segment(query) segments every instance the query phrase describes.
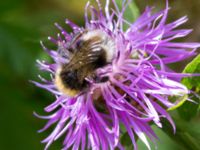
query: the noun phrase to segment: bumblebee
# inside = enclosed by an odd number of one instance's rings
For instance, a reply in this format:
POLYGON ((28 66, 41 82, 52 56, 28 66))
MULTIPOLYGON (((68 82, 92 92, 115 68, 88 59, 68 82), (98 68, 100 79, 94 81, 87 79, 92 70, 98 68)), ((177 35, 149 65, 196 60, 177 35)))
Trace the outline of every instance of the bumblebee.
POLYGON ((95 30, 91 31, 85 31, 81 33, 78 33, 71 41, 68 47, 66 48, 62 47, 58 47, 59 53, 62 55, 67 53, 67 57, 70 57, 68 62, 64 64, 61 65, 57 71, 55 77, 55 84, 60 92, 61 92, 69 96, 74 96, 80 93, 85 91, 89 88, 91 84, 87 79, 91 79, 96 83, 100 83, 105 82, 109 80, 109 77, 105 77, 101 78, 97 76, 96 71, 98 69, 104 67, 112 62, 115 52, 115 44, 113 39, 106 33, 102 31, 98 30, 95 30))

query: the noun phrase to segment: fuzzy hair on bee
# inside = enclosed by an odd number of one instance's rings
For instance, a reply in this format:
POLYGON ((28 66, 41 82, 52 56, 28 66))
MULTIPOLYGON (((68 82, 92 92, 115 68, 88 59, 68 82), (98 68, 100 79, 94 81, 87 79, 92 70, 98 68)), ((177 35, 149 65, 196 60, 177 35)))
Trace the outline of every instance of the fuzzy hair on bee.
POLYGON ((91 31, 85 31, 77 34, 73 38, 67 48, 64 48, 61 44, 58 48, 58 53, 67 60, 65 64, 60 65, 59 69, 57 69, 55 77, 55 84, 58 90, 63 93, 69 96, 74 96, 79 93, 83 92, 90 87, 90 82, 86 79, 92 79, 96 83, 100 83, 108 81, 110 77, 105 77, 101 78, 96 74, 96 70, 105 66, 112 62, 112 61, 115 56, 115 43, 111 37, 106 33, 99 30, 95 30, 91 31))

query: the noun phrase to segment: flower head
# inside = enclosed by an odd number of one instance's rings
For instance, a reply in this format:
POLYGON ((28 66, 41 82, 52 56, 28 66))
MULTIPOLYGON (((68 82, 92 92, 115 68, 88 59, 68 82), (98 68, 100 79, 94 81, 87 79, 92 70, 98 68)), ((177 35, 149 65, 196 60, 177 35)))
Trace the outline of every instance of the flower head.
POLYGON ((193 43, 173 42, 174 39, 184 37, 189 34, 192 30, 184 29, 175 29, 179 26, 187 21, 187 17, 183 17, 171 23, 166 23, 169 8, 168 3, 164 10, 156 13, 152 13, 152 8, 147 7, 143 14, 134 22, 128 22, 123 16, 124 12, 131 1, 125 2, 121 10, 116 4, 115 0, 111 0, 116 9, 110 10, 109 7, 110 0, 106 0, 106 4, 103 9, 101 3, 97 0, 98 8, 97 10, 88 2, 85 8, 85 27, 80 27, 67 19, 66 22, 73 30, 70 34, 57 24, 56 25, 61 32, 56 39, 48 38, 57 45, 57 50, 52 50, 48 49, 42 44, 43 48, 54 60, 53 65, 43 61, 38 61, 40 69, 52 73, 52 81, 48 81, 40 77, 43 83, 34 82, 36 85, 49 91, 56 95, 56 100, 52 104, 45 108, 45 111, 52 114, 48 116, 37 116, 48 120, 48 122, 41 132, 45 130, 55 123, 57 123, 53 132, 42 142, 47 144, 45 150, 56 140, 64 135, 63 149, 73 148, 73 150, 84 149, 103 150, 119 148, 123 150, 123 146, 120 142, 120 136, 124 132, 121 127, 124 126, 133 144, 135 150, 137 147, 135 136, 139 137, 150 150, 150 147, 146 137, 147 135, 153 141, 156 137, 150 126, 151 122, 155 123, 158 127, 162 128, 160 117, 166 118, 172 125, 175 131, 175 126, 172 119, 166 110, 178 104, 169 100, 170 96, 183 96, 191 92, 185 86, 180 83, 181 78, 188 76, 187 74, 176 73, 166 65, 181 61, 195 54, 195 50, 200 46, 198 43, 193 43), (87 52, 88 61, 82 60, 87 52), (129 26, 125 31, 124 27, 125 24, 129 26), (99 52, 107 52, 105 56, 99 52), (90 18, 87 12, 90 11, 90 18), (96 51, 94 54, 90 51, 96 51), (99 62, 100 55, 102 59, 99 62))

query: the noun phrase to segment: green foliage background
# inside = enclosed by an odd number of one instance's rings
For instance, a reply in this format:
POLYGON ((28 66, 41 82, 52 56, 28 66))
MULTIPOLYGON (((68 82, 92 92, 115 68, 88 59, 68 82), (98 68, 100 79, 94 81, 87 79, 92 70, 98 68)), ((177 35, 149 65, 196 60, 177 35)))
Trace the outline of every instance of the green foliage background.
MULTIPOLYGON (((32 85, 28 80, 38 80, 37 75, 40 73, 36 66, 35 59, 49 59, 42 49, 39 44, 40 39, 47 43, 47 35, 56 36, 57 29, 53 26, 54 22, 57 22, 70 31, 64 24, 65 18, 68 18, 80 25, 84 24, 83 16, 84 6, 87 0, 5 0, 0 2, 0 95, 0 150, 42 150, 44 146, 39 142, 51 132, 46 132, 39 135, 36 131, 42 127, 45 122, 33 116, 33 110, 44 115, 43 108, 52 102, 54 99, 53 95, 32 85)), ((168 126, 164 127, 164 132, 153 126, 160 140, 157 141, 158 145, 158 150, 199 150, 200 132, 200 124, 199 105, 185 103, 183 107, 176 111, 171 112, 177 124, 177 132, 176 137, 172 132, 168 126), (188 115, 190 113, 193 115, 188 115)), ((199 16, 200 10, 199 8, 200 4, 200 0, 178 0, 174 1, 170 1, 170 6, 173 7, 169 16, 169 22, 186 14, 190 17, 190 21, 183 27, 188 28, 194 28, 192 35, 183 40, 192 41, 200 41, 200 20, 199 16)), ((142 13, 142 11, 146 5, 154 5, 156 10, 158 10, 165 7, 165 1, 147 0, 137 0, 136 3, 142 13)), ((187 61, 171 66, 180 72, 190 60, 187 61)), ((53 150, 57 150, 61 148, 61 141, 57 141, 50 149, 53 150)), ((147 148, 138 140, 139 148, 140 150, 144 150, 147 148)), ((198 92, 197 84, 200 80, 195 78, 190 81, 196 81, 196 86, 192 88, 198 92)), ((128 139, 125 139, 125 144, 129 145, 128 139)), ((194 71, 191 69, 186 69, 186 71, 194 71)), ((196 68, 195 72, 199 72, 200 70, 196 68)), ((192 83, 187 80, 182 82, 188 82, 192 83)), ((126 149, 132 149, 130 147, 126 149)))

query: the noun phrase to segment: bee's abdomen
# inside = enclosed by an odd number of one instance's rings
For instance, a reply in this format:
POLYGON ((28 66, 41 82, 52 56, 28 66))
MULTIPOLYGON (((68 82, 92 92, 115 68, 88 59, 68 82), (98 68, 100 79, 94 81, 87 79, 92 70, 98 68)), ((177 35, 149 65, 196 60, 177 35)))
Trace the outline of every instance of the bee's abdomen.
POLYGON ((60 77, 65 87, 70 89, 80 91, 87 87, 87 83, 86 81, 81 79, 80 74, 78 70, 71 70, 69 71, 63 71, 60 73, 60 77))

